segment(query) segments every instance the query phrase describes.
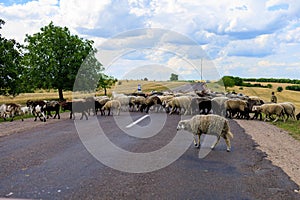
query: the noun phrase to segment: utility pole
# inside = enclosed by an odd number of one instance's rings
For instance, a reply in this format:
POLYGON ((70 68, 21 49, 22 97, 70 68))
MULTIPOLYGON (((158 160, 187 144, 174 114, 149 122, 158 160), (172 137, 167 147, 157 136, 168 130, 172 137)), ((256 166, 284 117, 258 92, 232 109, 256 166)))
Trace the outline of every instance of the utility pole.
POLYGON ((202 71, 202 57, 201 60, 201 82, 203 80, 202 71))

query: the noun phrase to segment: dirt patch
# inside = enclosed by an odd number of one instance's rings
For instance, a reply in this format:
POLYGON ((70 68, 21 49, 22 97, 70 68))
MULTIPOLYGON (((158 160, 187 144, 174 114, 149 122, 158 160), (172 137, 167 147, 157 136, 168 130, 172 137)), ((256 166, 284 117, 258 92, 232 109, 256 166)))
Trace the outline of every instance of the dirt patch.
POLYGON ((234 120, 243 128, 244 128, 246 133, 252 136, 253 140, 258 144, 257 148, 261 150, 267 154, 267 158, 275 165, 283 169, 286 174, 300 187, 300 142, 292 138, 289 133, 270 124, 263 122, 259 121, 243 120, 234 120))

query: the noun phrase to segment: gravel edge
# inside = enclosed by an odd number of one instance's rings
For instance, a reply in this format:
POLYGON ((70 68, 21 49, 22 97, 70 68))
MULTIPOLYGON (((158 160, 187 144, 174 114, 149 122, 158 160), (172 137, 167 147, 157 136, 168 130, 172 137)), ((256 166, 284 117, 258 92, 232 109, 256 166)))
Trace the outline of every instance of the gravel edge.
POLYGON ((259 145, 256 147, 267 154, 267 159, 271 161, 275 165, 279 167, 300 187, 300 142, 291 137, 288 132, 281 129, 275 126, 265 122, 252 120, 234 120, 246 131, 244 132, 251 136, 254 141, 259 145))

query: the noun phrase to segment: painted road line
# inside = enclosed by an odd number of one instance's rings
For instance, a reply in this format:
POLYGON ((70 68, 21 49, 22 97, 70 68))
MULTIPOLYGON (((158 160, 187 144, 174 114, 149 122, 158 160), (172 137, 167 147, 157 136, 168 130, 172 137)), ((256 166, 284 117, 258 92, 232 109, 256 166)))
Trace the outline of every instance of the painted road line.
POLYGON ((142 117, 137 120, 126 126, 126 128, 130 128, 136 124, 140 122, 146 118, 150 116, 148 115, 146 115, 142 117))

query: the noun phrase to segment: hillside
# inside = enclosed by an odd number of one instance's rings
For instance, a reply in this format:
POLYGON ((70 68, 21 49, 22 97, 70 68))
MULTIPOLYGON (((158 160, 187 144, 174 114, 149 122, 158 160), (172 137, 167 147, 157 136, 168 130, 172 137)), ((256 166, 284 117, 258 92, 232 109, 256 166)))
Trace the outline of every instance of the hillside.
MULTIPOLYGON (((296 106, 296 113, 300 112, 300 92, 288 90, 283 90, 282 92, 278 92, 276 91, 277 87, 281 86, 284 88, 288 85, 292 85, 291 84, 279 83, 269 83, 273 85, 273 88, 267 88, 249 87, 245 87, 235 86, 227 89, 231 90, 229 91, 234 91, 238 93, 242 93, 249 96, 258 96, 264 100, 264 101, 269 102, 271 97, 271 92, 274 91, 277 97, 279 103, 280 102, 291 102, 295 104, 296 106)), ((268 83, 262 83, 260 84, 265 85, 270 84, 268 83)))

